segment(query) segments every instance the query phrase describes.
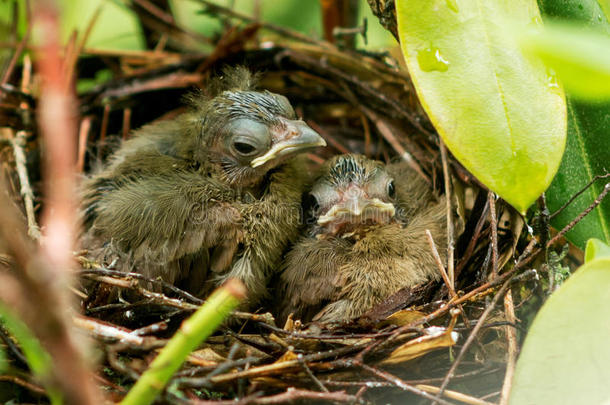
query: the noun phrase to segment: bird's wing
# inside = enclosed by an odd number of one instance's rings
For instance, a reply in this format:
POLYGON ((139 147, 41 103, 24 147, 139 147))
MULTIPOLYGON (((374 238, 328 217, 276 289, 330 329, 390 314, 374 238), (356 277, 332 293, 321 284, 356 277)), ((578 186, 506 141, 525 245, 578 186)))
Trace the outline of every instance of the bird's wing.
MULTIPOLYGON (((106 241, 110 241, 123 252, 130 252, 134 260, 146 263, 157 263, 162 265, 208 248, 221 245, 228 240, 234 240, 237 244, 241 238, 239 213, 235 208, 226 194, 209 180, 197 173, 189 172, 176 172, 169 176, 136 177, 123 182, 119 186, 99 195, 94 207, 95 216, 88 232, 106 241)), ((173 279, 164 274, 165 281, 173 279)))
POLYGON ((298 320, 308 321, 325 305, 336 298, 345 281, 339 277, 339 269, 344 263, 344 253, 345 247, 340 246, 343 241, 334 239, 330 240, 320 240, 313 238, 306 238, 297 243, 287 255, 283 266, 284 270, 281 276, 278 291, 283 320, 292 312, 298 320))
POLYGON ((276 170, 270 175, 268 187, 261 198, 257 200, 245 202, 239 205, 240 214, 243 219, 244 236, 243 251, 239 259, 226 277, 238 277, 246 282, 250 302, 255 302, 267 294, 267 282, 273 272, 278 272, 282 255, 290 244, 297 239, 300 227, 301 215, 300 206, 301 196, 309 180, 306 171, 301 165, 300 159, 293 159, 276 170))

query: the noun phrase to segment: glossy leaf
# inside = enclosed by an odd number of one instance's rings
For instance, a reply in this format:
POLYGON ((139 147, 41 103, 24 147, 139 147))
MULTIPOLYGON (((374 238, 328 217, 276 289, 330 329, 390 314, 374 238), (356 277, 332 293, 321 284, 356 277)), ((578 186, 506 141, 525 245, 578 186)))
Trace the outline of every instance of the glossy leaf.
POLYGON ((541 309, 534 320, 526 338, 516 367, 509 404, 559 405, 564 404, 607 404, 610 397, 610 367, 610 350, 608 350, 608 336, 610 336, 610 313, 607 306, 610 301, 610 258, 600 258, 587 263, 578 270, 552 295, 541 309))
MULTIPOLYGON (((610 171, 610 101, 602 103, 593 103, 575 100, 568 93, 568 136, 566 150, 560 168, 547 193, 547 203, 552 213, 558 209, 597 175, 601 175, 610 171)), ((585 27, 592 28, 610 35, 610 24, 596 0, 540 0, 539 4, 543 14, 543 21, 555 21, 559 19, 578 23, 585 27)), ((597 238, 610 244, 610 198, 606 198, 601 204, 565 235, 573 243, 583 249, 588 238, 597 238)), ((601 192, 604 186, 610 179, 603 179, 596 182, 563 211, 552 220, 552 226, 561 230, 591 204, 601 192)))
POLYGON ((588 241, 586 246, 585 255, 585 262, 587 262, 604 257, 610 258, 610 246, 597 239, 593 238, 588 241))
POLYGON ((595 31, 583 30, 583 26, 560 24, 547 24, 544 30, 526 31, 522 34, 521 41, 524 50, 540 58, 556 72, 569 95, 584 99, 597 100, 610 98, 610 36, 595 31))
POLYGON ((523 55, 514 36, 504 30, 507 21, 513 21, 519 30, 524 30, 541 22, 535 0, 396 0, 398 25, 402 49, 411 76, 423 106, 443 139, 455 157, 481 181, 522 213, 548 187, 559 166, 565 145, 566 123, 566 107, 562 90, 552 79, 544 65, 523 55))

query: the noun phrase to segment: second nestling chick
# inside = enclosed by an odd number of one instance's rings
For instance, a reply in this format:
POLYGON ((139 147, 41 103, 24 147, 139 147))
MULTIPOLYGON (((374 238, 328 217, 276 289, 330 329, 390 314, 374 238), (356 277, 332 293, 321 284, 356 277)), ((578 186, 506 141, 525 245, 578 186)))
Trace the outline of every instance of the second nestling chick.
POLYGON ((293 157, 297 154, 325 144, 322 138, 297 117, 288 100, 283 96, 266 91, 255 91, 255 79, 244 67, 225 71, 224 77, 211 84, 210 96, 193 95, 193 110, 176 118, 143 127, 113 155, 107 167, 84 182, 83 201, 85 232, 82 244, 93 251, 98 261, 108 263, 119 260, 117 267, 125 271, 137 271, 151 278, 159 278, 202 297, 228 277, 236 277, 246 284, 250 306, 265 295, 267 279, 276 268, 286 246, 297 238, 299 226, 299 203, 309 180, 302 166, 293 157))
POLYGON ((307 199, 312 220, 306 237, 297 242, 286 257, 278 291, 281 301, 282 320, 292 313, 295 319, 306 321, 334 322, 347 321, 363 314, 373 306, 404 287, 414 286, 440 276, 425 231, 430 231, 441 255, 446 253, 446 230, 444 198, 437 199, 423 180, 403 162, 388 166, 360 155, 341 155, 330 160, 323 167, 307 199))

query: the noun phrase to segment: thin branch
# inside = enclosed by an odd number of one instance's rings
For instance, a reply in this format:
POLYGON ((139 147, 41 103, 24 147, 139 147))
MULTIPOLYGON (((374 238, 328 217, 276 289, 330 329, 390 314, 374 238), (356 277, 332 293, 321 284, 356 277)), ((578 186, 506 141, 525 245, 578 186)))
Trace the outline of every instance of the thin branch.
MULTIPOLYGON (((26 29, 26 33, 18 44, 5 71, 4 72, 0 82, 1 85, 7 84, 18 61, 26 46, 28 42, 30 37, 32 24, 30 12, 31 8, 30 1, 26 0, 25 6, 26 10, 27 18, 26 29)), ((16 2, 14 7, 18 7, 18 3, 16 2)), ((0 86, 1 90, 3 86, 0 86)))
MULTIPOLYGON (((494 405, 494 404, 459 392, 451 390, 445 390, 444 395, 449 398, 459 401, 466 404, 473 405, 494 405)), ((427 392, 431 393, 436 394, 440 392, 440 388, 433 386, 420 384, 415 386, 415 387, 427 392)))
MULTIPOLYGON (((434 396, 423 390, 409 384, 407 382, 392 374, 373 367, 367 365, 363 363, 355 362, 355 365, 359 366, 365 370, 377 376, 378 377, 390 382, 399 388, 425 398, 434 400, 436 398, 434 396)), ((449 402, 439 398, 438 403, 445 405, 453 405, 449 402)))
POLYGON ((298 356, 297 354, 297 360, 299 360, 301 366, 304 370, 308 376, 320 390, 320 391, 325 392, 329 392, 329 391, 324 385, 313 373, 307 364, 303 359, 303 357, 300 353, 298 356))
POLYGON ((452 190, 451 179, 448 166, 448 159, 447 150, 442 138, 439 137, 442 164, 445 190, 446 202, 447 237, 447 272, 452 288, 454 288, 455 279, 454 264, 454 227, 453 220, 452 197, 452 190))
POLYGON ((607 173, 603 175, 597 175, 588 183, 580 190, 569 199, 569 200, 553 213, 550 215, 550 219, 552 219, 559 214, 577 198, 595 183, 597 180, 610 177, 610 173, 607 173))
POLYGON ((497 221, 497 216, 495 199, 495 195, 491 190, 488 192, 489 208, 490 206, 489 212, 491 231, 491 247, 492 251, 491 260, 491 264, 492 270, 491 275, 491 279, 497 277, 499 269, 498 268, 498 244, 497 221))
POLYGON ((249 23, 255 23, 266 29, 277 33, 284 37, 295 39, 306 43, 315 44, 327 48, 335 46, 325 41, 316 40, 312 37, 290 29, 270 23, 259 21, 256 17, 252 17, 235 11, 229 8, 221 6, 210 1, 204 0, 195 0, 195 1, 204 5, 207 7, 206 13, 221 14, 249 23))
MULTIPOLYGON (((437 399, 441 397, 445 389, 454 375, 457 368, 480 330, 484 324, 487 318, 495 307, 497 303, 507 290, 510 285, 511 278, 508 278, 504 283, 500 289, 495 295, 491 302, 487 307, 478 320, 477 323, 471 332, 447 374, 443 382, 440 387, 439 393, 437 395, 437 399)), ((437 403, 436 399, 433 403, 437 403)))
POLYGON ((425 230, 431 250, 436 263, 440 273, 450 294, 452 299, 456 298, 457 296, 456 292, 449 278, 441 259, 434 241, 432 235, 428 229, 425 230))
POLYGON ((25 207, 28 226, 28 235, 35 240, 39 240, 41 235, 40 233, 40 229, 37 223, 34 210, 34 195, 30 183, 26 166, 26 157, 24 149, 26 142, 26 131, 18 131, 16 136, 12 136, 12 129, 7 129, 11 134, 11 142, 13 150, 17 172, 21 186, 20 192, 23 198, 25 207))
POLYGON ((606 196, 610 190, 610 183, 608 183, 604 186, 603 190, 591 205, 586 209, 582 212, 547 243, 546 247, 550 247, 555 243, 569 231, 588 214, 601 203, 606 196))
MULTIPOLYGON (((512 385, 512 381, 515 369, 518 352, 518 345, 516 331, 515 327, 505 326, 505 332, 507 337, 508 345, 506 372, 500 398, 500 405, 507 405, 512 385)), ((504 297, 504 305, 506 320, 511 323, 516 324, 517 320, 515 314, 514 304, 513 303, 512 293, 510 289, 504 297)))

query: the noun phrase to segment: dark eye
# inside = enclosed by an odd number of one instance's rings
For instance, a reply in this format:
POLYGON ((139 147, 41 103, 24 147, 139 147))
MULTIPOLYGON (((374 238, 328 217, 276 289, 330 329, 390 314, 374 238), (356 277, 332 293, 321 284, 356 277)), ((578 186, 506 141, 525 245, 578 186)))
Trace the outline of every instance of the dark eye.
POLYGON ((304 209, 306 212, 310 212, 315 213, 319 208, 319 204, 316 198, 313 194, 309 193, 305 195, 303 205, 304 205, 304 209))
POLYGON ((243 141, 235 141, 233 144, 234 149, 239 153, 243 155, 250 155, 256 152, 256 146, 249 143, 247 143, 243 141))
POLYGON ((394 181, 393 180, 388 183, 387 192, 389 197, 393 199, 394 197, 395 199, 396 194, 394 181))

